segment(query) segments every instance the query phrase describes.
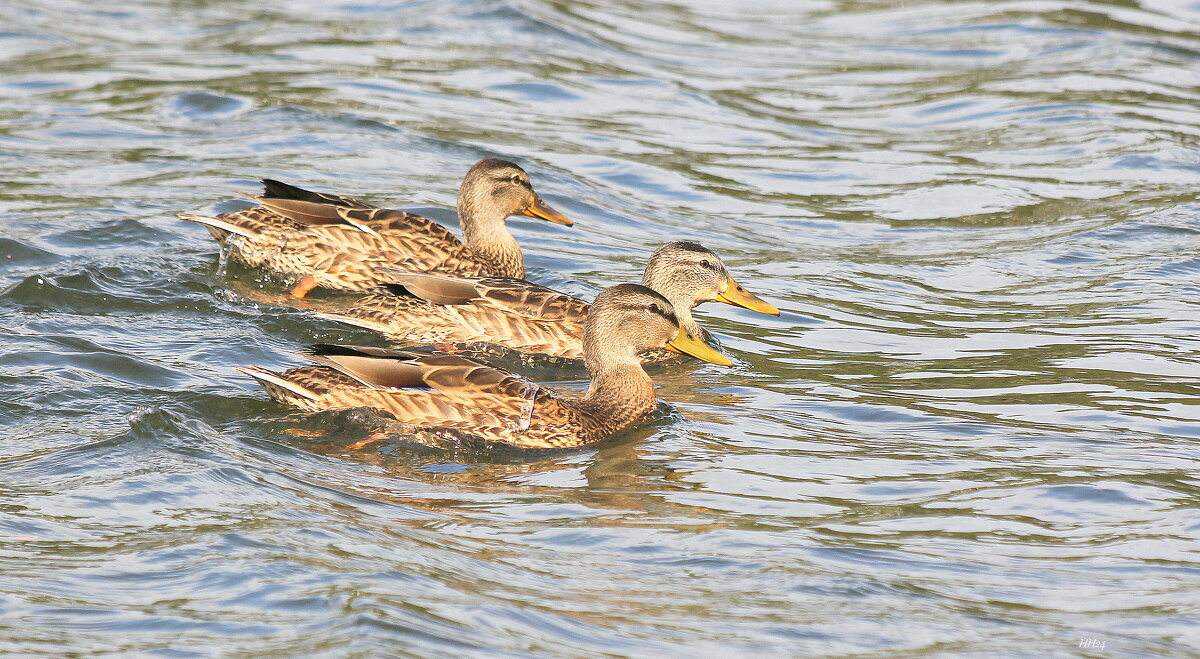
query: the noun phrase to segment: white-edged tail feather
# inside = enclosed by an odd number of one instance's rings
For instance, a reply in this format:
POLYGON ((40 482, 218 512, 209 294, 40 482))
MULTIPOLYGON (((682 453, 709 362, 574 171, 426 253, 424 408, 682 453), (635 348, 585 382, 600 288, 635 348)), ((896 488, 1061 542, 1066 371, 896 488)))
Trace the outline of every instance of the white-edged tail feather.
POLYGON ((352 326, 377 331, 386 331, 386 325, 367 319, 351 317, 335 313, 321 312, 306 312, 305 315, 317 318, 325 319, 352 326))
POLYGON ((258 366, 251 366, 247 367, 235 367, 236 370, 257 380, 267 388, 269 394, 271 386, 279 387, 303 398, 316 399, 317 395, 310 390, 294 382, 287 380, 276 373, 258 366))
POLYGON ((245 237, 251 237, 254 235, 247 229, 225 221, 218 218, 188 213, 179 213, 177 216, 182 220, 195 222, 233 234, 245 237))

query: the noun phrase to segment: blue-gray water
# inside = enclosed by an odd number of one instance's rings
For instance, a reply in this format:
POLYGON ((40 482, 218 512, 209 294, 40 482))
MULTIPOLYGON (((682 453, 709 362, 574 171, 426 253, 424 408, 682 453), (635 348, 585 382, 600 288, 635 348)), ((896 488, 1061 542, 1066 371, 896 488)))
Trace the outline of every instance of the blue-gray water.
POLYGON ((1200 3, 1185 1, 444 0, 387 3, 11 0, 0 2, 0 652, 8 656, 718 656, 763 655, 1200 656, 1200 304, 1200 3), (378 342, 374 336, 310 318, 272 298, 280 288, 239 267, 219 271, 216 246, 201 227, 176 221, 176 211, 219 211, 264 175, 426 213, 453 226, 456 184, 472 161, 498 153, 523 163, 546 198, 577 221, 575 228, 512 220, 537 279, 581 293, 637 277, 647 252, 669 239, 697 238, 723 255, 743 283, 785 311, 778 319, 711 304, 697 311, 738 363, 733 369, 690 364, 656 372, 668 409, 651 426, 595 448, 542 456, 455 454, 410 446, 357 414, 302 416, 271 402, 233 366, 298 364, 290 352, 311 341, 378 342))

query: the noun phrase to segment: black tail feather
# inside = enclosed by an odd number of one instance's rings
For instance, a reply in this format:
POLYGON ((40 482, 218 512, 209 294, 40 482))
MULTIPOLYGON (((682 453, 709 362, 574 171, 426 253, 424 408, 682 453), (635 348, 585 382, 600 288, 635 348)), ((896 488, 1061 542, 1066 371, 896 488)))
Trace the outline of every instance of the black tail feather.
POLYGON ((264 198, 287 199, 319 203, 329 203, 329 200, 316 193, 295 186, 271 179, 262 179, 261 181, 264 186, 264 198))
POLYGON ((385 284, 380 284, 378 288, 386 294, 398 297, 417 297, 410 292, 404 285, 396 283, 383 283, 385 284))
POLYGON ((395 359, 403 361, 409 361, 419 356, 410 352, 392 349, 361 346, 330 344, 314 344, 300 350, 298 354, 320 357, 334 357, 345 356, 395 359))

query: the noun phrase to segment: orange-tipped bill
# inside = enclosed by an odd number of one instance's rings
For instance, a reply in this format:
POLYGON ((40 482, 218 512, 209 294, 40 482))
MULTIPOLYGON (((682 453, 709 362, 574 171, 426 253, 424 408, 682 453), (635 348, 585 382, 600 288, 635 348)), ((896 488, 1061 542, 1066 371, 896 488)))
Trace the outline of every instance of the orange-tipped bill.
POLYGON ((779 315, 780 311, 774 306, 761 299, 741 286, 730 275, 726 290, 715 298, 717 301, 745 308, 760 313, 775 315, 779 315))
POLYGON ((522 212, 523 215, 543 219, 555 223, 568 226, 571 226, 575 223, 567 217, 547 204, 539 197, 535 197, 534 202, 522 212))
POLYGON ((681 328, 676 337, 666 344, 666 349, 675 352, 689 355, 710 363, 726 366, 732 366, 732 362, 726 357, 701 341, 688 335, 686 331, 681 328))

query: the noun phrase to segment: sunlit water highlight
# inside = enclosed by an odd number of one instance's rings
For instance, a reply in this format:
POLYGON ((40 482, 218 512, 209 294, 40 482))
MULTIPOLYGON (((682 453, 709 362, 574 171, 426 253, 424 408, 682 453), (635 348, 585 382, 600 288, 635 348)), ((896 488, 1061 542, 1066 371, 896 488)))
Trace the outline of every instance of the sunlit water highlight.
MULTIPOLYGON (((796 2, 441 0, 371 4, 18 0, 0 4, 0 478, 0 652, 11 655, 292 656, 455 655, 655 656, 827 654, 1190 656, 1200 653, 1199 465, 1200 243, 1200 5, 1183 1, 796 2), (175 221, 175 211, 219 211, 264 175, 417 211, 453 226, 456 184, 470 162, 496 153, 520 160, 548 201, 578 221, 573 229, 513 219, 535 279, 581 295, 637 276, 649 251, 669 239, 698 239, 721 254, 745 284, 785 311, 779 319, 710 304, 697 313, 739 363, 731 370, 694 364, 655 371, 666 406, 650 426, 589 450, 543 455, 434 451, 396 437, 377 442, 378 420, 360 413, 301 416, 271 402, 233 366, 299 364, 290 352, 312 341, 379 343, 375 336, 316 320, 278 302, 279 286, 235 265, 219 273, 216 247, 202 228, 175 221)), ((578 380, 540 365, 539 378, 578 380)))

